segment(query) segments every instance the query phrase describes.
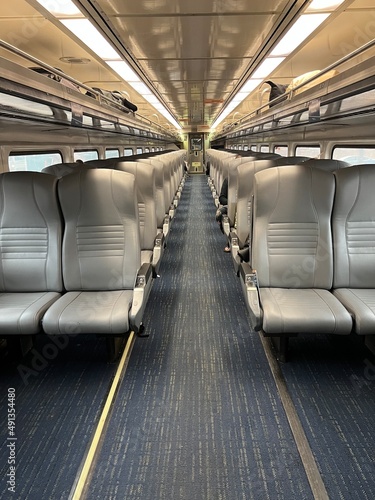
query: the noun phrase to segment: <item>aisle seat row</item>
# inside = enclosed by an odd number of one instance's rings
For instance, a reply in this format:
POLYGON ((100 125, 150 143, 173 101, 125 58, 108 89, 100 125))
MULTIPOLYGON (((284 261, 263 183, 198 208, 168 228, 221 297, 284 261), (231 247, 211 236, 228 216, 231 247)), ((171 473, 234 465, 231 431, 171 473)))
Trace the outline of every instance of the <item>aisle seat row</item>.
POLYGON ((212 154, 217 157, 222 155, 224 159, 221 162, 221 168, 228 180, 228 200, 227 215, 224 219, 223 225, 225 234, 226 234, 230 243, 231 252, 233 263, 236 273, 238 273, 241 258, 245 252, 240 252, 248 245, 251 226, 251 207, 253 188, 253 181, 255 173, 262 170, 278 166, 298 164, 306 162, 308 165, 328 171, 332 171, 349 166, 346 162, 328 159, 316 159, 300 156, 281 157, 265 159, 249 159, 245 156, 235 163, 234 160, 221 151, 216 151, 212 154))
POLYGON ((288 338, 301 333, 314 334, 319 333, 344 335, 353 332, 359 335, 375 335, 375 204, 373 193, 375 170, 372 165, 357 165, 331 172, 318 169, 305 163, 301 164, 267 169, 255 174, 252 229, 249 263, 242 263, 240 277, 253 329, 262 331, 264 335, 278 338, 281 359, 285 359, 288 338))
MULTIPOLYGON (((1 194, 0 199, 1 222, 0 227, 0 337, 5 338, 29 336, 42 332, 52 335, 91 333, 111 336, 124 334, 132 330, 141 335, 143 329, 142 318, 153 281, 159 268, 164 246, 164 234, 157 229, 161 214, 170 221, 170 214, 165 212, 166 202, 158 213, 160 202, 156 195, 154 163, 132 162, 121 162, 114 168, 97 168, 92 165, 75 164, 73 174, 69 165, 61 164, 51 169, 55 175, 35 172, 8 172, 0 175, 1 194)), ((165 154, 160 164, 179 172, 177 189, 168 205, 175 209, 175 202, 184 182, 184 151, 165 154)))
POLYGON ((375 226, 373 220, 374 209, 371 192, 375 181, 375 171, 371 165, 350 166, 342 161, 326 159, 290 158, 243 161, 233 168, 233 159, 227 153, 214 151, 213 157, 221 157, 220 167, 234 186, 232 193, 228 188, 228 214, 234 215, 235 227, 231 226, 229 235, 233 261, 240 278, 250 316, 251 327, 277 339, 280 359, 285 359, 289 337, 304 333, 318 333, 371 335, 375 333, 375 270, 375 226), (246 241, 249 245, 248 262, 241 262, 238 252, 246 241), (235 208, 231 212, 231 203, 235 208))

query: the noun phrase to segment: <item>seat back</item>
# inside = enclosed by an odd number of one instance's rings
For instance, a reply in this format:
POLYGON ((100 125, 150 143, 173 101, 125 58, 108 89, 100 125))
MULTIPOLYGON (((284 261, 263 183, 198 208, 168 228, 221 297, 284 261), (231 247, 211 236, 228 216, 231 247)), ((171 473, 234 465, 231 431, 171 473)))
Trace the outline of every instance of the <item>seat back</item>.
POLYGON ((349 163, 346 162, 341 160, 332 159, 328 159, 312 158, 313 159, 309 159, 304 162, 306 165, 311 166, 325 170, 333 172, 339 169, 348 167, 349 163))
POLYGON ((237 168, 237 181, 238 185, 237 196, 236 218, 237 224, 236 230, 239 241, 239 248, 243 247, 249 235, 250 227, 251 202, 254 171, 254 161, 249 161, 251 162, 241 164, 237 168))
POLYGON ((266 169, 255 174, 254 182, 252 257, 252 267, 257 270, 260 287, 295 288, 314 288, 331 289, 333 274, 333 259, 331 225, 331 217, 335 188, 335 181, 332 173, 303 165, 293 165, 266 169))
POLYGON ((134 175, 135 179, 139 213, 140 235, 141 250, 153 250, 157 230, 156 207, 155 200, 155 174, 153 165, 139 162, 121 162, 116 165, 116 170, 130 173, 134 175))
POLYGON ((335 172, 336 182, 336 194, 332 220, 334 244, 334 288, 375 288, 375 200, 374 196, 375 174, 374 165, 355 165, 335 172))
POLYGON ((236 157, 229 159, 227 163, 228 167, 227 176, 228 174, 228 207, 227 212, 231 226, 234 226, 236 219, 237 206, 238 186, 238 167, 242 164, 247 163, 255 159, 255 157, 249 155, 245 156, 241 156, 237 155, 236 157))
POLYGON ((57 177, 36 172, 8 172, 0 175, 0 215, 0 292, 11 292, 62 291, 61 265, 61 238, 62 226, 56 191, 57 177))
POLYGON ((96 168, 88 163, 71 162, 73 163, 61 163, 48 166, 42 169, 42 172, 53 175, 59 178, 69 174, 74 173, 80 170, 90 168, 96 168))
POLYGON ((162 228, 166 212, 165 211, 165 196, 163 183, 164 181, 164 171, 162 162, 156 158, 149 159, 141 159, 140 161, 141 163, 150 164, 154 167, 155 177, 155 193, 154 193, 156 209, 157 227, 162 228))
POLYGON ((85 161, 83 165, 87 167, 88 168, 115 168, 115 164, 119 161, 119 157, 113 157, 115 158, 98 159, 85 161))
POLYGON ((65 223, 65 230, 63 238, 63 254, 62 258, 64 283, 67 290, 106 290, 133 289, 137 272, 140 266, 140 242, 137 199, 134 174, 108 169, 87 169, 59 179, 58 192, 65 223))
POLYGON ((287 162, 294 163, 292 159, 288 160, 286 157, 254 159, 253 157, 247 158, 245 157, 237 168, 237 198, 236 209, 237 233, 240 248, 243 247, 249 235, 252 216, 252 207, 253 185, 254 177, 255 173, 265 169, 277 166, 277 162, 281 160, 282 164, 287 164, 287 162))
POLYGON ((172 192, 172 186, 171 175, 170 162, 165 154, 157 158, 162 163, 163 169, 163 178, 164 200, 164 212, 166 215, 169 211, 170 206, 172 202, 173 197, 172 192))

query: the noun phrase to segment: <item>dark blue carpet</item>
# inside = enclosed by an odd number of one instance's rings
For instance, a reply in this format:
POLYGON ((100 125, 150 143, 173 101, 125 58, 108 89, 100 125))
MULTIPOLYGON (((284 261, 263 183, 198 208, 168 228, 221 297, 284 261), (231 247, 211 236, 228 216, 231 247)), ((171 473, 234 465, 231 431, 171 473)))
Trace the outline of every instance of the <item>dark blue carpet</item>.
POLYGON ((369 500, 375 498, 375 434, 374 430, 375 412, 375 358, 362 344, 358 336, 343 337, 307 336, 291 339, 290 362, 283 365, 282 370, 312 449, 331 500, 369 500))
POLYGON ((88 494, 89 499, 189 500, 310 499, 312 495, 268 366, 258 336, 250 335, 246 311, 239 281, 234 273, 230 255, 222 252, 226 242, 215 222, 215 209, 205 176, 191 176, 185 186, 161 269, 161 278, 154 284, 145 318, 145 326, 151 337, 136 340, 127 371, 121 386, 103 447, 101 451, 88 494))
POLYGON ((88 336, 70 339, 66 347, 60 349, 52 348, 53 344, 45 335, 37 339, 34 352, 19 364, 2 364, 0 374, 1 428, 0 469, 0 499, 32 500, 67 499, 79 466, 96 424, 116 366, 106 363, 106 350, 104 341, 88 336), (7 400, 8 388, 14 388, 16 396, 15 404, 16 416, 16 484, 15 493, 9 492, 6 475, 9 471, 9 457, 7 419, 7 400))

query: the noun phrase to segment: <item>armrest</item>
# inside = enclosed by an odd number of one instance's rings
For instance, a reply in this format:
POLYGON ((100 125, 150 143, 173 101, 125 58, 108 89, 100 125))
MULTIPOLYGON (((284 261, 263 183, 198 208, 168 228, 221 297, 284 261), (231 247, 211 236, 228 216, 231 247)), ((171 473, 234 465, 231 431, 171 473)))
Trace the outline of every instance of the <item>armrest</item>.
POLYGON ((229 240, 231 244, 231 245, 235 246, 239 248, 239 241, 237 233, 234 231, 230 231, 229 236, 229 240))
POLYGON ((149 263, 144 263, 138 271, 134 288, 132 305, 129 316, 130 324, 135 333, 139 334, 141 330, 143 315, 151 289, 153 281, 152 265, 149 263))
POLYGON ((222 224, 224 232, 225 235, 229 237, 231 226, 230 227, 230 222, 229 218, 227 214, 223 214, 222 217, 222 224))
POLYGON ((165 244, 165 237, 163 232, 159 232, 156 237, 154 243, 152 262, 153 272, 153 277, 157 277, 157 274, 161 263, 161 259, 164 252, 165 244))
POLYGON ((163 233, 165 238, 167 238, 169 232, 170 226, 170 218, 169 214, 166 214, 163 221, 163 233))
POLYGON ((238 276, 239 270, 240 260, 238 256, 239 246, 239 240, 236 232, 232 231, 230 231, 228 239, 229 239, 229 241, 231 252, 232 259, 235 271, 238 276))
POLYGON ((240 274, 241 284, 245 297, 246 302, 250 317, 250 324, 253 329, 257 331, 261 330, 262 326, 263 318, 263 312, 260 305, 260 300, 257 274, 256 270, 252 269, 248 263, 241 263, 240 268, 240 274))
POLYGON ((156 247, 164 247, 165 245, 165 237, 163 232, 159 232, 156 236, 155 238, 154 245, 156 247))

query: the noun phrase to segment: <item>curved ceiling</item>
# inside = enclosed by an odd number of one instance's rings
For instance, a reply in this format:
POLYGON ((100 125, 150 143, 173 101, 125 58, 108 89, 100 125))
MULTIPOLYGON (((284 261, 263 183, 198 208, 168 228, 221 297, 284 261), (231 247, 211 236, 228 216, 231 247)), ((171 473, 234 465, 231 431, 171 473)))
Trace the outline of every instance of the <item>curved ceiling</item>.
MULTIPOLYGON (((290 26, 312 1, 294 0, 263 0, 259 2, 246 0, 74 0, 84 16, 91 18, 94 24, 161 101, 185 131, 207 131, 221 112, 290 26)), ((3 5, 0 14, 0 38, 52 66, 61 68, 65 73, 90 86, 126 91, 141 113, 160 123, 169 123, 147 100, 117 74, 89 48, 70 32, 35 0, 14 0, 3 5)), ((322 69, 374 37, 375 33, 375 9, 371 0, 346 0, 320 28, 271 73, 271 79, 281 83, 288 83, 296 76, 311 70, 322 69)), ((227 116, 229 121, 250 112, 261 104, 268 86, 259 86, 227 116)), ((1 50, 0 54, 24 64, 18 57, 1 50)), ((64 0, 50 0, 58 3, 64 0)))

